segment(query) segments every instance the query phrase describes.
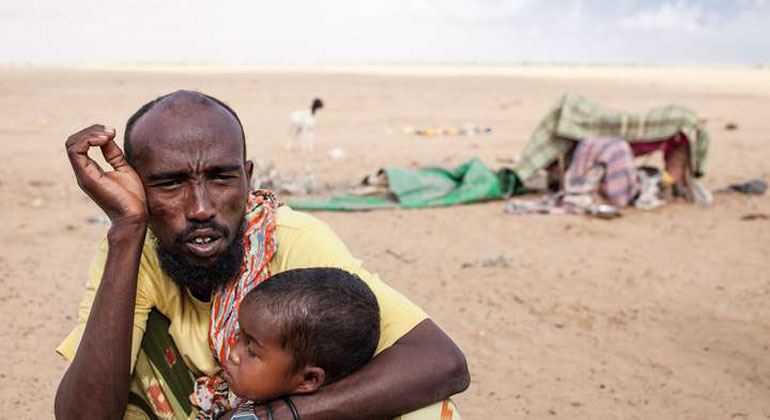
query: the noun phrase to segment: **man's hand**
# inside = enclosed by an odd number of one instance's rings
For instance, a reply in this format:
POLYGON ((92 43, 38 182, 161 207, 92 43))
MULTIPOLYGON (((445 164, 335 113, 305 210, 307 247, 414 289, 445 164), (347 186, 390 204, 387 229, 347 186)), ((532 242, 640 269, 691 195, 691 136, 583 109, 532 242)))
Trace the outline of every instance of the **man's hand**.
POLYGON ((75 173, 78 184, 85 193, 89 195, 94 202, 99 205, 109 218, 114 226, 126 223, 144 222, 147 218, 147 201, 141 180, 135 171, 127 162, 123 153, 114 141, 115 129, 96 124, 82 130, 69 137, 65 143, 69 159, 75 173), (88 155, 88 151, 93 147, 100 147, 104 158, 115 171, 106 172, 92 159, 88 155))
POLYGON ((103 273, 76 355, 58 387, 54 407, 56 419, 122 418, 128 401, 131 360, 134 356, 131 351, 138 273, 147 226, 147 202, 143 186, 140 179, 114 141, 115 130, 99 125, 93 125, 69 137, 66 143, 67 152, 79 185, 104 211, 113 223, 108 234, 108 251, 103 273), (100 147, 103 155, 114 171, 106 172, 87 155, 91 147, 100 147))

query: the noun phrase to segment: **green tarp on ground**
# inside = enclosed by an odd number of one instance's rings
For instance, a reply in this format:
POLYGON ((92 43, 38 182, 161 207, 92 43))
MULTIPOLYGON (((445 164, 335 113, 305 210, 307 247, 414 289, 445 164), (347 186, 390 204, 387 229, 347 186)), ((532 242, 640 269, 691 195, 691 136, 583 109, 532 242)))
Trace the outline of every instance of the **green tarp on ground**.
POLYGON ((415 208, 446 206, 501 199, 522 192, 513 172, 507 169, 492 171, 479 160, 474 158, 452 169, 433 167, 410 169, 391 167, 383 168, 392 198, 351 195, 339 195, 323 200, 297 200, 289 202, 290 207, 301 210, 321 210, 344 211, 367 210, 398 207, 415 208))

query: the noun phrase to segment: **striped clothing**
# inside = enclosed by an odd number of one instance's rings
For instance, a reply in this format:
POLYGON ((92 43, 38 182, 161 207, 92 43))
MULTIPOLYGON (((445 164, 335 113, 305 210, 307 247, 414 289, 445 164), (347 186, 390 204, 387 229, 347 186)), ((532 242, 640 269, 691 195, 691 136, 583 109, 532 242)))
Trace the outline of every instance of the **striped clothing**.
POLYGON ((575 143, 590 137, 612 137, 621 138, 631 143, 640 143, 667 140, 681 133, 686 136, 691 146, 691 168, 696 176, 701 175, 704 171, 709 141, 709 137, 693 112, 683 107, 673 106, 653 109, 645 113, 629 113, 607 109, 574 93, 566 93, 541 122, 513 168, 519 179, 525 183, 537 171, 548 166, 570 150, 575 143))
POLYGON ((636 171, 633 164, 633 154, 628 143, 621 139, 611 138, 591 138, 581 141, 577 146, 568 169, 565 175, 565 193, 569 195, 593 194, 597 192, 610 204, 620 207, 628 206, 638 193, 638 186, 636 176, 636 171))

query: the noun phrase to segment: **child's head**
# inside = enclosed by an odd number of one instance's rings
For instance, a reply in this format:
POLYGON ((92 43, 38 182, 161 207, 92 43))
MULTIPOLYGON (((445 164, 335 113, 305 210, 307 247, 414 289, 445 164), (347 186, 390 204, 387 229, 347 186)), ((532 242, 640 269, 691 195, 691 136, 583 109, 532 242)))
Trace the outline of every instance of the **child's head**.
POLYGON ((225 376, 233 393, 244 399, 262 401, 286 395, 314 392, 323 385, 337 380, 364 365, 373 355, 379 340, 379 307, 373 293, 357 276, 336 268, 308 268, 282 272, 261 283, 242 300, 239 313, 240 334, 237 344, 232 348, 225 370, 225 376))

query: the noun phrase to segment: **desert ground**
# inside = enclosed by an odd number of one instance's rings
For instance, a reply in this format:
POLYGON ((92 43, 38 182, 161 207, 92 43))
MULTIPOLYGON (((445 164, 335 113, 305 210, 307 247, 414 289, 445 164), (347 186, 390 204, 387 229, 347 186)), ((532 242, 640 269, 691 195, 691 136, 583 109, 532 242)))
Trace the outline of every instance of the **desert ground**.
MULTIPOLYGON (((322 183, 334 186, 353 184, 365 174, 387 165, 454 165, 476 156, 495 169, 515 159, 541 118, 565 90, 578 92, 613 107, 639 111, 672 103, 690 107, 706 120, 713 141, 704 183, 712 189, 756 177, 770 178, 770 73, 769 69, 524 66, 514 67, 185 68, 0 68, 0 199, 3 223, 0 250, 0 353, 5 367, 0 375, 0 418, 52 418, 54 392, 68 364, 53 351, 74 324, 89 261, 109 225, 89 221, 101 212, 76 185, 63 146, 68 135, 96 122, 116 127, 121 137, 126 118, 139 106, 157 96, 180 88, 202 90, 231 104, 244 121, 249 158, 273 162, 281 172, 313 172, 322 183), (304 154, 285 150, 290 111, 308 106, 315 95, 327 103, 318 118, 316 152, 304 154), (402 133, 403 126, 489 124, 494 131, 484 136, 421 138, 402 133), (345 150, 342 159, 332 159, 327 152, 335 147, 345 150)), ((457 342, 468 357, 472 386, 456 398, 465 419, 770 419, 770 219, 742 220, 746 214, 770 214, 770 194, 762 196, 718 195, 710 208, 676 202, 651 212, 628 210, 617 220, 551 215, 514 216, 503 213, 503 201, 447 208, 346 213, 319 212, 314 215, 330 224, 367 267, 422 306, 457 342)))

